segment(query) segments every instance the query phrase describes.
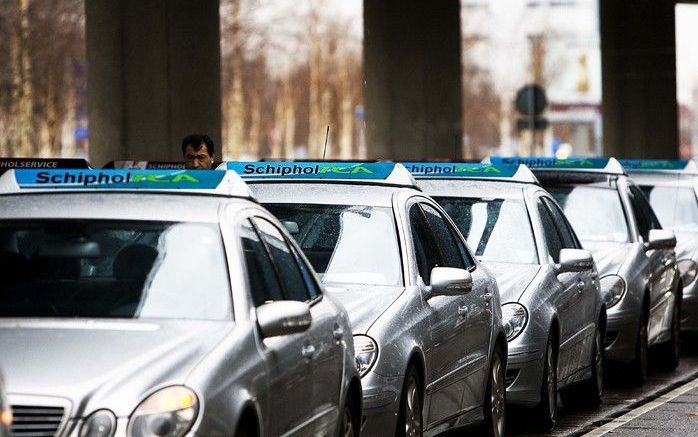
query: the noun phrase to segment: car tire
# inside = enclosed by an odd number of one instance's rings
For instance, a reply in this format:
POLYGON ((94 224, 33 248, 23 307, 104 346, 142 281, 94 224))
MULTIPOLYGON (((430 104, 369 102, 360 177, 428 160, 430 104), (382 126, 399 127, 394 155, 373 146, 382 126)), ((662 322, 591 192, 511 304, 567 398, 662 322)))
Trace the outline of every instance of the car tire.
POLYGON ((629 375, 631 384, 638 387, 643 385, 647 377, 648 357, 648 318, 645 310, 643 311, 640 320, 636 337, 635 356, 629 367, 629 375))
POLYGON ((505 435, 506 415, 506 400, 505 367, 502 351, 498 349, 494 353, 490 365, 490 369, 484 403, 484 413, 485 421, 484 425, 487 431, 487 436, 492 437, 502 437, 505 435))
POLYGON ((421 437, 423 430, 423 406, 421 384, 421 379, 415 367, 410 364, 406 373, 402 390, 396 431, 395 437, 421 437))
POLYGON ((680 321, 681 317, 680 308, 680 302, 676 298, 672 314, 671 329, 670 334, 671 336, 669 341, 662 346, 660 367, 665 370, 673 370, 677 368, 680 360, 681 346, 681 341, 680 337, 681 325, 680 321))
POLYGON ((556 343, 551 333, 548 338, 544 359, 544 367, 541 385, 541 400, 534 410, 535 419, 532 423, 536 423, 539 431, 546 432, 551 431, 555 426, 557 418, 557 360, 558 352, 556 348, 556 343))
POLYGON ((354 415, 354 404, 352 398, 348 397, 344 405, 340 424, 339 425, 337 433, 338 437, 355 437, 358 435, 358 431, 355 428, 357 421, 354 415))
POLYGON ((604 388, 604 365, 605 367, 603 340, 604 335, 599 325, 595 332, 594 340, 590 363, 591 375, 590 379, 578 385, 569 388, 561 392, 562 401, 565 406, 587 408, 596 408, 601 404, 604 388))

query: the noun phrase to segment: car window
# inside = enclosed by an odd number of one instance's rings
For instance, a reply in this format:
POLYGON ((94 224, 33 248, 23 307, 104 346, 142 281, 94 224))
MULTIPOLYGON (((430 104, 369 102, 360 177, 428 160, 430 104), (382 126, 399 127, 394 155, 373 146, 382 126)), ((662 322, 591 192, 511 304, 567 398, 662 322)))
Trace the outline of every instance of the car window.
POLYGON ((310 300, 311 294, 308 289, 300 269, 297 259, 279 229, 269 221, 256 217, 253 221, 266 245, 278 272, 284 293, 286 299, 304 302, 310 300))
POLYGON ((648 240, 649 231, 652 229, 660 229, 661 227, 646 198, 642 192, 636 186, 630 186, 628 190, 628 194, 633 212, 637 223, 639 233, 644 242, 648 240))
POLYGON ((298 263, 301 273, 306 284, 309 295, 311 299, 315 299, 317 297, 321 294, 320 289, 317 283, 314 275, 312 269, 300 255, 294 245, 289 243, 289 247, 290 247, 298 263))
POLYGON ((267 302, 283 300, 281 288, 276 272, 267 252, 251 222, 247 219, 242 225, 240 230, 245 262, 247 269, 247 276, 251 294, 255 306, 259 306, 267 302))
POLYGON ((549 198, 543 198, 543 201, 549 210, 555 223, 564 248, 568 248, 575 249, 580 247, 574 233, 571 229, 569 224, 564 215, 557 206, 549 198))
POLYGON ((414 248, 414 255, 417 263, 419 274, 426 285, 430 285, 430 274, 432 269, 442 264, 441 257, 437 243, 431 231, 421 210, 416 203, 410 207, 409 216, 410 226, 414 248))
POLYGON ((419 203, 422 209, 429 225, 437 241, 438 246, 441 250, 444 266, 463 269, 467 269, 473 263, 466 264, 465 258, 467 252, 462 242, 457 238, 447 222, 440 212, 431 206, 425 203, 419 203))
POLYGON ((650 223, 650 229, 660 229, 662 228, 653 208, 650 204, 647 197, 640 188, 634 185, 630 185, 630 189, 637 200, 640 207, 648 218, 650 223))
POLYGON ((658 186, 645 185, 640 187, 649 200, 652 209, 656 214, 662 227, 678 230, 689 230, 694 231, 698 229, 698 203, 694 189, 690 187, 658 186))
POLYGON ((559 257, 560 251, 563 247, 563 244, 558 233, 553 219, 550 212, 540 199, 537 202, 537 208, 541 221, 545 238, 549 256, 550 258, 548 262, 552 262, 556 263, 559 262, 559 257))

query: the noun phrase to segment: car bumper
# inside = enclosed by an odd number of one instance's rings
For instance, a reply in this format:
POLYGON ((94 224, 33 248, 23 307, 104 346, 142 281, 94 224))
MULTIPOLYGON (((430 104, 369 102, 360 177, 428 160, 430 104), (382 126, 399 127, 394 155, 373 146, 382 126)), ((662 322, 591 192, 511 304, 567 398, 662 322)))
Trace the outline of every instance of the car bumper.
POLYGON ((362 435, 370 436, 393 435, 396 426, 403 380, 404 375, 392 377, 385 377, 376 373, 371 371, 362 378, 363 402, 362 435))
POLYGON ((543 363, 544 347, 538 347, 534 345, 520 346, 516 346, 510 345, 507 362, 507 370, 505 380, 507 387, 507 403, 520 406, 529 407, 534 407, 540 402, 541 392, 541 383, 543 375, 543 363))
POLYGON ((605 342, 604 343, 605 359, 617 362, 627 363, 633 360, 635 356, 635 349, 637 333, 638 317, 638 311, 628 310, 621 310, 612 308, 608 311, 605 342))

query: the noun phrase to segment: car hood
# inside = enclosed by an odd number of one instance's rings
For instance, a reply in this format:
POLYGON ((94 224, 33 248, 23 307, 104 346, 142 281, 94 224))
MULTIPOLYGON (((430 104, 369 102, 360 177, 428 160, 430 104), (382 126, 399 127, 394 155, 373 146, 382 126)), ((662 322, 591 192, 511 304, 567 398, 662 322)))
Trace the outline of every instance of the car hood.
POLYGON ((212 350, 233 327, 232 322, 179 321, 122 321, 9 319, 0 323, 0 365, 6 377, 6 388, 8 394, 62 398, 72 402, 71 417, 82 417, 84 413, 108 406, 120 417, 128 416, 133 409, 152 388, 165 385, 184 383, 187 376, 208 352, 212 350))
POLYGON ((596 241, 583 241, 583 247, 592 253, 598 272, 601 277, 611 274, 617 274, 627 257, 633 243, 604 242, 596 241))
POLYGON ((674 231, 677 239, 677 244, 675 248, 676 258, 677 260, 690 259, 695 259, 698 251, 698 232, 682 231, 674 231))
POLYGON ((365 334, 371 326, 378 318, 404 291, 404 287, 392 286, 358 285, 336 284, 325 284, 326 290, 337 300, 344 306, 347 311, 352 327, 354 334, 365 334))
POLYGON ((538 273, 541 268, 539 264, 500 263, 494 262, 483 262, 486 267, 490 269, 497 282, 502 303, 513 302, 517 302, 538 273))

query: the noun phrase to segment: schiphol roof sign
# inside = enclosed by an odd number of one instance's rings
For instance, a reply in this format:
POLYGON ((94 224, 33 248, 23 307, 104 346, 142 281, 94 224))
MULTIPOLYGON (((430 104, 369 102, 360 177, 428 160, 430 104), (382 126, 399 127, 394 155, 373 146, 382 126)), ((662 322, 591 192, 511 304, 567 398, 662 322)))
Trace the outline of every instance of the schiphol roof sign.
POLYGON ((454 163, 432 162, 401 162, 412 174, 416 179, 458 179, 462 178, 504 180, 529 183, 537 183, 538 181, 527 167, 520 165, 473 163, 454 163))
POLYGON ((89 169, 90 167, 89 163, 83 159, 70 159, 48 158, 12 158, 0 157, 0 174, 11 169, 89 169))
POLYGON ((120 160, 118 161, 110 161, 102 168, 107 169, 151 169, 155 170, 162 169, 185 169, 185 162, 167 161, 138 161, 120 160))
POLYGON ((254 181, 307 181, 311 182, 334 181, 342 181, 410 186, 416 185, 411 175, 402 165, 391 162, 332 161, 264 161, 254 162, 230 161, 218 167, 237 172, 244 179, 254 181))
POLYGON ((615 158, 601 157, 574 157, 562 159, 551 157, 505 157, 493 156, 485 160, 493 164, 522 164, 534 170, 558 170, 581 171, 615 174, 624 174, 625 172, 621 164, 615 158))
POLYGON ((12 170, 0 177, 0 194, 60 190, 66 191, 87 190, 167 191, 222 195, 240 197, 251 197, 248 187, 235 172, 224 172, 213 170, 163 170, 89 169, 83 170, 74 169, 70 170, 12 170))
POLYGON ((674 160, 652 159, 618 159, 624 168, 630 172, 653 172, 657 171, 672 172, 679 172, 689 174, 698 174, 698 167, 693 160, 674 160))

